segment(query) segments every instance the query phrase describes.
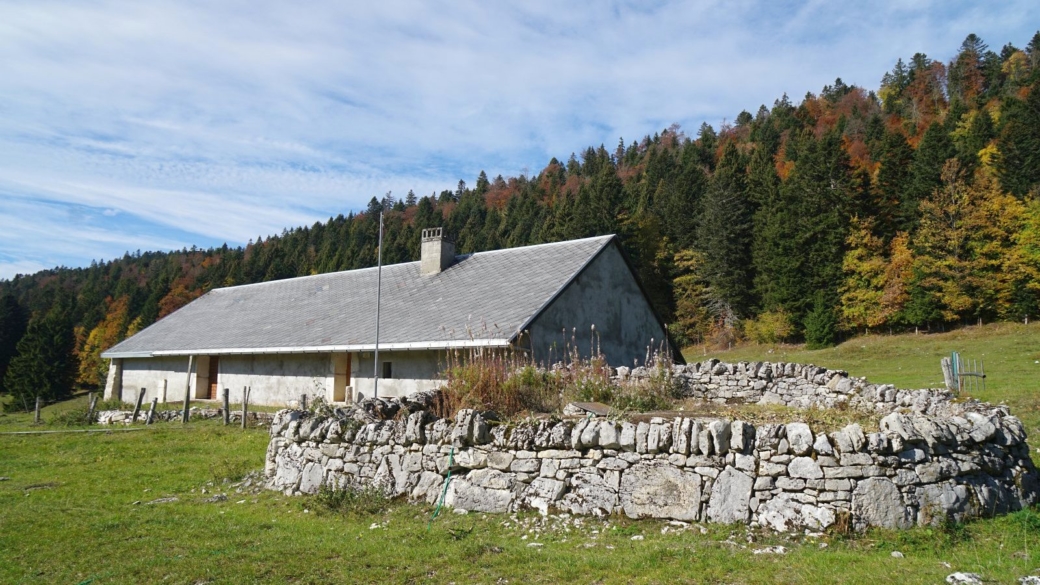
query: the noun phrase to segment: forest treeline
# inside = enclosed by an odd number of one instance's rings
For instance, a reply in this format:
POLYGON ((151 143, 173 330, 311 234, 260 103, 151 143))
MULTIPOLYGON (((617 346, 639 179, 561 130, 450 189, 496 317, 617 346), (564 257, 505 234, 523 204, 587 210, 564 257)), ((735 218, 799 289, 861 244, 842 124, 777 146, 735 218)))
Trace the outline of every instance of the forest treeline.
POLYGON ((489 179, 482 171, 474 183, 427 196, 373 197, 366 210, 250 242, 246 247, 134 253, 83 268, 57 268, 0 282, 0 384, 18 396, 34 388, 103 384, 106 368, 99 352, 215 288, 375 265, 379 211, 385 212, 384 263, 418 260, 421 229, 443 225, 463 253, 618 233, 653 303, 679 345, 702 342, 724 344, 743 337, 765 342, 805 340, 810 346, 825 346, 850 333, 879 329, 929 328, 982 320, 1022 320, 1040 313, 1040 31, 1023 49, 1007 44, 998 53, 970 34, 948 63, 919 53, 896 63, 874 91, 837 81, 795 104, 786 96, 715 128, 705 123, 691 137, 677 126, 612 149, 590 147, 562 162, 554 158, 536 175, 489 179))

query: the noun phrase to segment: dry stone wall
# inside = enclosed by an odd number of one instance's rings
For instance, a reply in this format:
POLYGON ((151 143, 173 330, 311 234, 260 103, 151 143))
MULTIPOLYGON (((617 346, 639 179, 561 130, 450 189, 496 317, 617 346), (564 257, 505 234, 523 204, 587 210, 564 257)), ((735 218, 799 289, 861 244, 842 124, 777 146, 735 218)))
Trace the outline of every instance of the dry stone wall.
MULTIPOLYGON (((818 432, 801 422, 753 425, 745 421, 679 417, 634 423, 595 418, 531 421, 512 425, 496 424, 475 411, 461 410, 455 419, 434 419, 425 409, 366 424, 339 416, 321 417, 302 411, 282 410, 273 420, 265 472, 269 487, 289 494, 316 493, 323 484, 339 488, 374 486, 391 495, 434 503, 444 496, 447 506, 485 512, 504 512, 524 508, 596 515, 623 513, 630 517, 755 524, 781 531, 799 529, 822 530, 844 519, 856 527, 877 526, 896 528, 1005 513, 1037 502, 1040 497, 1037 469, 1031 463, 1023 425, 1005 409, 975 402, 954 402, 944 392, 895 390, 811 366, 779 367, 764 379, 762 365, 705 363, 676 369, 688 391, 709 400, 758 402, 776 400, 801 406, 846 402, 852 406, 887 412, 876 431, 867 433, 856 423, 834 432, 818 432)), ((644 375, 622 370, 620 376, 644 375)))

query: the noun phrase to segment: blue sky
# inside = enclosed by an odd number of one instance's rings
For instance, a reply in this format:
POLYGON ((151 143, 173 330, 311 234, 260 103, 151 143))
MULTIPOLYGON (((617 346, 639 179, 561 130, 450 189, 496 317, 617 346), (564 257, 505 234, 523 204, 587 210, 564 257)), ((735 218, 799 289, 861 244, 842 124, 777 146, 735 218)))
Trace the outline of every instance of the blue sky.
POLYGON ((1022 48, 1040 26, 1040 3, 1030 0, 987 3, 953 1, 855 2, 482 2, 233 2, 8 0, 0 4, 0 279, 58 265, 81 266, 130 251, 236 244, 363 207, 372 196, 432 193, 475 178, 482 168, 491 176, 538 172, 553 155, 562 159, 587 146, 636 140, 677 122, 692 135, 704 120, 715 126, 787 94, 796 102, 836 79, 873 89, 898 58, 920 52, 947 61, 968 33, 975 32, 998 51, 1008 41, 1022 48))

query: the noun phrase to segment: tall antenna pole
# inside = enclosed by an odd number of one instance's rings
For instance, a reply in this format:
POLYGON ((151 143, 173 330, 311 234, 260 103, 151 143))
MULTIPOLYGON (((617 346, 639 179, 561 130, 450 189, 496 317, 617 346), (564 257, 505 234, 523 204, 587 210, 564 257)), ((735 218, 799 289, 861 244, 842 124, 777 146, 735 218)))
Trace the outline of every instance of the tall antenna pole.
POLYGON ((381 211, 379 217, 379 230, 377 260, 377 291, 376 314, 376 328, 374 358, 374 386, 373 397, 378 397, 379 367, 379 344, 380 322, 381 277, 381 254, 383 235, 383 212, 381 211))

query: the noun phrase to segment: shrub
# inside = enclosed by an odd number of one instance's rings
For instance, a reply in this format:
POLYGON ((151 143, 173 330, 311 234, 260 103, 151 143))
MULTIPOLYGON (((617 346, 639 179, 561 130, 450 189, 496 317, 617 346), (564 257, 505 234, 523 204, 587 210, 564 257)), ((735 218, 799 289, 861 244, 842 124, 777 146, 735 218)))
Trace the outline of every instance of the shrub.
POLYGON ((784 341, 791 336, 794 330, 794 324, 789 314, 781 308, 775 311, 768 311, 761 314, 755 319, 748 320, 743 323, 744 335, 753 342, 761 344, 776 344, 784 341))
POLYGON ((834 310, 822 298, 818 297, 814 304, 813 308, 806 316, 804 324, 805 328, 806 349, 819 349, 832 346, 836 335, 837 321, 834 310))
POLYGON ((96 414, 92 416, 88 416, 88 410, 84 408, 82 409, 72 409, 59 412, 47 421, 48 425, 67 427, 82 426, 86 426, 96 422, 96 414))
POLYGON ((380 490, 374 487, 338 488, 323 483, 315 497, 319 505, 327 511, 352 515, 372 515, 382 513, 389 507, 391 500, 380 490))

